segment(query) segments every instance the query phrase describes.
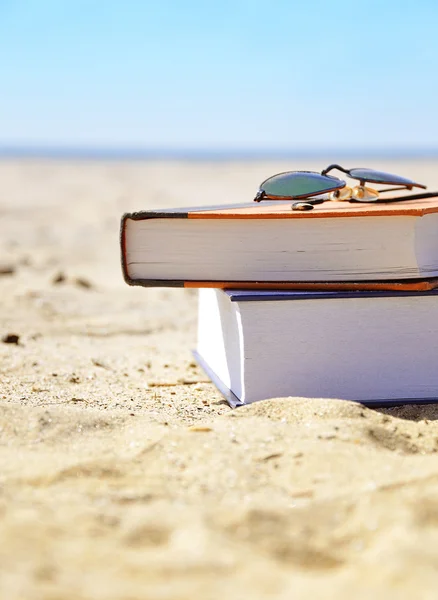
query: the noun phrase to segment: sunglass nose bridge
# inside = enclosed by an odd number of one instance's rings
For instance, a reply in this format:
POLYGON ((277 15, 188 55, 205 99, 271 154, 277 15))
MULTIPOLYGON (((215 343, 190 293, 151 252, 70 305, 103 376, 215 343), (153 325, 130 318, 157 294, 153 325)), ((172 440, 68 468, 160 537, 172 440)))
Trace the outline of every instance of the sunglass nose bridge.
POLYGON ((327 175, 328 172, 335 169, 340 171, 348 175, 349 175, 349 170, 344 169, 344 168, 337 164, 332 164, 330 165, 322 171, 321 170, 321 175, 327 175))

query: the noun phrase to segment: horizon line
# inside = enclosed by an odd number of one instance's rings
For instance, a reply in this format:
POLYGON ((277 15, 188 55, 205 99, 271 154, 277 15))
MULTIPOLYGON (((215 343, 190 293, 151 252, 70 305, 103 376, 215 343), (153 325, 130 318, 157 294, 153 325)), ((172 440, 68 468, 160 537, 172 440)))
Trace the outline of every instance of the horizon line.
POLYGON ((272 160, 308 158, 310 159, 325 158, 329 155, 346 158, 363 157, 381 158, 414 159, 438 158, 438 148, 344 148, 298 149, 294 148, 286 149, 259 149, 239 148, 235 149, 213 148, 160 148, 132 146, 106 146, 54 145, 0 145, 0 159, 56 159, 101 160, 272 160))

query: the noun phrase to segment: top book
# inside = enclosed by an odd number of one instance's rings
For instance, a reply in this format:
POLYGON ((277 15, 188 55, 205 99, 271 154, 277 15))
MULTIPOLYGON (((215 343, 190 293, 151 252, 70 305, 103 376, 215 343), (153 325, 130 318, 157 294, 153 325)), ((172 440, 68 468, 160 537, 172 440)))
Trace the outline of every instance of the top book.
POLYGON ((122 265, 125 279, 130 285, 233 288, 252 287, 291 287, 356 287, 364 289, 431 289, 437 285, 438 271, 438 197, 400 202, 349 204, 347 209, 344 202, 329 202, 317 205, 309 212, 292 211, 290 203, 278 202, 145 211, 123 215, 121 227, 122 265))

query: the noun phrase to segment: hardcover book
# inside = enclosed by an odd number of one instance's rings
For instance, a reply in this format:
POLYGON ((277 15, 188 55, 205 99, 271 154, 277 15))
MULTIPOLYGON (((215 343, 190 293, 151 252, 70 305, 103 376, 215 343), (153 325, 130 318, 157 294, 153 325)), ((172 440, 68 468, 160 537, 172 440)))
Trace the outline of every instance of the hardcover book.
POLYGON ((289 203, 277 202, 138 212, 124 215, 121 226, 122 267, 125 279, 130 285, 232 288, 364 289, 429 290, 437 286, 438 270, 438 198, 397 202, 362 203, 326 202, 307 212, 292 211, 289 203))
POLYGON ((438 397, 438 337, 435 332, 438 319, 438 290, 418 294, 413 292, 391 292, 271 291, 200 289, 199 294, 199 316, 198 343, 195 357, 232 406, 269 398, 289 396, 349 399, 372 405, 390 405, 436 401, 438 397))

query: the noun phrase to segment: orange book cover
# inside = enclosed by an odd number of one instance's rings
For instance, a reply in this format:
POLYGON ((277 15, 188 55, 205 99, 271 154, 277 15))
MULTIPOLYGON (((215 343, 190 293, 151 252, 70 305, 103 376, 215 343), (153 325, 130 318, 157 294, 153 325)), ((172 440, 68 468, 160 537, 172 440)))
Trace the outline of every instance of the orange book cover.
POLYGON ((206 287, 229 289, 297 289, 330 290, 383 290, 406 291, 427 291, 438 287, 438 278, 411 278, 396 280, 377 279, 372 281, 256 281, 196 280, 142 279, 131 277, 127 255, 127 238, 131 222, 155 219, 223 220, 225 228, 228 220, 275 220, 355 218, 360 217, 372 218, 377 217, 385 217, 390 218, 402 216, 420 218, 431 213, 438 213, 438 198, 416 199, 413 194, 413 199, 397 202, 395 198, 372 203, 350 203, 333 201, 315 205, 312 211, 291 211, 291 201, 256 203, 245 203, 233 205, 221 205, 144 211, 124 214, 122 218, 120 236, 122 268, 125 281, 130 285, 197 288, 206 287))

